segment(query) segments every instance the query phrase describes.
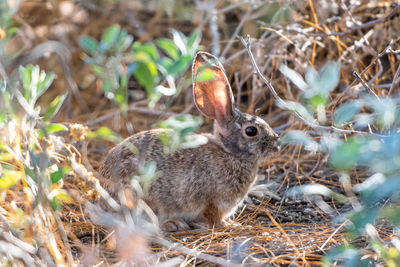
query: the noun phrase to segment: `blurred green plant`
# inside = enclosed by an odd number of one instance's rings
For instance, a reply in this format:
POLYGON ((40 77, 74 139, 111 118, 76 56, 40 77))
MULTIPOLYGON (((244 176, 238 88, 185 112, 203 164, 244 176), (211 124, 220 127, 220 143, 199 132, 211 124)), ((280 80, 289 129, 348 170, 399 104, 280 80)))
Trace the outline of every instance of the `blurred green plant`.
MULTIPOLYGON (((56 245, 53 233, 45 235, 44 231, 48 230, 50 221, 57 217, 56 211, 60 209, 62 202, 71 202, 72 199, 63 187, 63 178, 70 172, 70 167, 60 161, 58 150, 62 148, 64 144, 60 138, 54 134, 68 129, 64 124, 50 122, 59 110, 66 96, 62 95, 54 98, 48 106, 42 111, 37 101, 49 88, 55 76, 52 72, 48 74, 41 70, 38 66, 29 65, 19 67, 19 80, 11 81, 4 77, 0 80, 0 137, 0 191, 5 193, 17 186, 25 197, 25 201, 17 204, 18 198, 14 199, 11 204, 13 208, 4 215, 3 227, 10 223, 14 232, 14 238, 37 251, 41 247, 46 247, 52 252, 60 254, 56 245), (29 233, 30 229, 35 229, 32 238, 25 238, 29 233), (50 246, 42 242, 43 236, 47 236, 50 246)), ((16 254, 10 254, 9 260, 21 257, 16 254)), ((54 260, 59 263, 65 260, 54 256, 54 260)), ((1 264, 9 264, 8 260, 1 258, 1 264)), ((51 263, 41 258, 37 263, 42 262, 51 263)), ((5 251, 0 250, 0 255, 5 251)), ((6 245, 11 248, 11 244, 6 245)))
POLYGON ((183 115, 172 117, 159 123, 160 128, 168 130, 159 135, 159 137, 162 142, 164 146, 165 153, 171 153, 175 152, 178 148, 193 148, 207 143, 207 138, 202 135, 194 134, 194 133, 202 123, 202 117, 195 117, 188 115, 183 115))
POLYGON ((5 65, 22 52, 19 50, 11 52, 7 50, 7 46, 11 38, 15 36, 17 29, 13 24, 12 17, 14 13, 18 10, 18 3, 14 8, 10 8, 7 0, 0 0, 0 62, 5 65))
POLYGON ((176 79, 180 76, 188 69, 199 46, 200 39, 200 35, 198 31, 194 31, 191 35, 187 37, 179 31, 171 30, 172 35, 172 39, 162 38, 157 39, 154 43, 148 43, 142 44, 138 42, 133 42, 133 37, 118 25, 113 25, 105 30, 99 42, 93 38, 88 36, 84 36, 80 37, 79 42, 80 46, 84 49, 87 54, 85 62, 91 65, 93 73, 101 79, 104 92, 107 98, 111 99, 118 103, 122 110, 126 112, 127 106, 127 97, 128 81, 132 75, 144 88, 147 94, 149 101, 149 106, 152 108, 162 95, 171 96, 175 94, 181 90, 181 86, 177 86, 176 79), (156 46, 161 50, 161 55, 156 46))
POLYGON ((316 113, 319 123, 325 124, 326 120, 326 114, 325 107, 329 100, 329 93, 334 89, 335 89, 339 81, 340 71, 340 65, 336 62, 331 61, 327 63, 318 71, 317 71, 310 67, 306 71, 304 80, 300 74, 284 65, 280 65, 279 69, 283 75, 284 75, 302 91, 301 102, 306 105, 304 106, 298 103, 288 105, 287 109, 297 112, 305 118, 310 120, 312 114, 316 113))
POLYGON ((57 96, 43 112, 37 102, 40 96, 48 90, 54 78, 54 73, 47 74, 40 70, 38 66, 28 65, 29 66, 19 68, 20 80, 15 87, 9 85, 5 79, 0 81, 0 90, 2 94, 1 103, 5 108, 0 111, 1 138, 0 143, 1 156, 7 158, 13 158, 20 161, 23 166, 12 167, 14 165, 1 165, 2 169, 9 169, 15 175, 8 175, 6 171, 1 179, 1 183, 9 185, 1 189, 8 189, 22 178, 34 182, 29 184, 36 189, 32 191, 37 193, 37 182, 47 186, 44 191, 47 198, 52 202, 57 201, 59 194, 65 194, 57 188, 58 193, 54 193, 51 188, 52 184, 58 183, 67 171, 67 167, 60 169, 52 163, 51 154, 44 150, 40 143, 43 139, 47 139, 55 133, 69 129, 65 125, 57 123, 51 123, 51 120, 59 110, 66 96, 67 95, 57 96), (20 112, 22 107, 25 112, 20 112))
MULTIPOLYGON (((341 127, 348 126, 356 130, 353 135, 344 139, 339 131, 331 132, 329 127, 316 128, 320 138, 315 140, 307 132, 293 131, 289 132, 281 141, 287 143, 301 144, 309 151, 327 153, 329 157, 329 163, 340 175, 344 187, 350 187, 354 194, 348 196, 335 194, 325 186, 319 185, 294 187, 290 192, 291 195, 319 195, 335 199, 343 203, 352 203, 353 210, 345 214, 341 222, 348 221, 347 233, 348 239, 353 240, 361 235, 366 236, 373 250, 380 256, 378 261, 367 260, 363 259, 363 251, 349 245, 343 245, 334 249, 324 257, 323 262, 327 267, 334 262, 347 266, 371 266, 383 261, 388 266, 400 266, 400 236, 398 232, 391 238, 391 244, 386 244, 379 238, 374 225, 379 221, 384 220, 392 225, 393 229, 399 229, 400 225, 400 134, 400 97, 379 97, 367 95, 355 100, 341 104, 330 118, 334 126, 341 127), (355 168, 366 168, 371 176, 361 183, 351 186, 349 172, 355 168)), ((280 71, 302 91, 301 103, 293 102, 286 108, 301 115, 306 121, 326 124, 327 119, 325 107, 329 102, 329 93, 338 85, 340 68, 337 63, 329 62, 319 71, 308 68, 304 80, 301 75, 285 66, 280 66, 280 71)))

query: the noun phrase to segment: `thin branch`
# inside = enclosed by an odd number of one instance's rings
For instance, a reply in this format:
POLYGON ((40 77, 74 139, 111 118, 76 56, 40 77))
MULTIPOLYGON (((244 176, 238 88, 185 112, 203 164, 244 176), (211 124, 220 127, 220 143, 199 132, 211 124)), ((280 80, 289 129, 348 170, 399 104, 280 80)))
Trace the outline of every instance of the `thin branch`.
MULTIPOLYGON (((324 37, 339 36, 343 36, 352 33, 353 31, 370 28, 379 23, 384 22, 390 18, 395 15, 400 8, 400 4, 396 4, 394 8, 386 15, 382 17, 375 20, 370 21, 363 24, 348 27, 345 31, 339 32, 335 32, 335 31, 327 33, 326 32, 318 33, 308 33, 301 31, 293 29, 287 29, 282 27, 272 26, 276 28, 277 28, 294 33, 301 34, 307 37, 324 37)), ((265 23, 265 22, 261 21, 257 22, 264 26, 271 27, 272 27, 271 25, 265 23)))
MULTIPOLYGON (((247 41, 243 37, 239 37, 241 41, 246 48, 248 53, 254 69, 254 73, 266 84, 277 101, 279 105, 284 107, 288 107, 286 103, 283 99, 279 97, 271 83, 268 79, 263 76, 258 67, 252 52, 251 47, 251 42, 250 37, 251 36, 247 35, 247 41)), ((310 122, 303 118, 297 111, 292 111, 293 116, 294 115, 301 121, 308 126, 316 130, 331 130, 339 133, 346 134, 354 134, 369 135, 373 135, 379 137, 387 137, 383 135, 361 131, 341 129, 334 126, 322 126, 315 122, 310 122)))
POLYGON ((215 263, 222 266, 228 266, 232 267, 237 266, 242 266, 239 264, 235 264, 229 261, 222 258, 196 251, 196 250, 188 248, 178 243, 169 241, 160 237, 154 236, 156 237, 151 238, 152 241, 159 244, 172 250, 178 251, 185 254, 192 256, 199 259, 205 260, 211 263, 215 263))
POLYGON ((68 238, 67 233, 65 230, 63 225, 59 216, 60 215, 56 213, 51 209, 50 209, 54 218, 56 222, 57 227, 59 231, 62 241, 65 247, 65 250, 68 262, 72 266, 74 262, 72 253, 68 238))
POLYGON ((224 49, 222 53, 221 52, 221 57, 225 57, 225 56, 233 44, 234 41, 239 32, 242 28, 247 19, 251 13, 252 9, 253 11, 253 6, 250 2, 250 7, 248 8, 246 12, 243 16, 231 37, 224 49))
POLYGON ((389 90, 388 95, 392 95, 391 94, 395 86, 398 82, 398 78, 400 74, 400 65, 399 65, 393 78, 393 82, 392 82, 389 90))
POLYGON ((325 247, 329 242, 337 233, 345 224, 349 223, 349 220, 345 219, 347 220, 344 222, 337 228, 333 232, 329 237, 322 245, 319 249, 320 251, 324 251, 323 250, 325 247))
POLYGON ((120 211, 121 209, 120 205, 112 198, 109 194, 100 184, 97 178, 94 177, 92 173, 88 172, 87 171, 82 165, 77 162, 73 156, 69 156, 68 159, 69 164, 74 172, 79 176, 85 180, 92 188, 94 188, 107 203, 109 207, 110 207, 115 211, 120 211))
POLYGON ((211 39, 212 54, 217 55, 219 55, 220 51, 220 46, 219 41, 220 43, 220 38, 218 30, 218 14, 215 8, 215 2, 212 6, 211 13, 211 15, 209 19, 209 28, 211 33, 212 41, 211 39))
POLYGON ((376 97, 378 101, 381 101, 377 94, 368 86, 368 85, 360 76, 355 70, 353 73, 353 74, 360 82, 363 86, 365 88, 376 97))
MULTIPOLYGON (((185 110, 180 113, 171 112, 160 110, 153 109, 149 109, 145 107, 137 107, 137 103, 133 103, 128 107, 128 111, 133 112, 145 114, 147 115, 158 116, 168 117, 181 115, 186 113, 189 112, 185 110)), ((122 111, 119 109, 108 113, 93 120, 88 121, 83 124, 87 126, 92 126, 109 119, 114 117, 120 115, 122 111)))

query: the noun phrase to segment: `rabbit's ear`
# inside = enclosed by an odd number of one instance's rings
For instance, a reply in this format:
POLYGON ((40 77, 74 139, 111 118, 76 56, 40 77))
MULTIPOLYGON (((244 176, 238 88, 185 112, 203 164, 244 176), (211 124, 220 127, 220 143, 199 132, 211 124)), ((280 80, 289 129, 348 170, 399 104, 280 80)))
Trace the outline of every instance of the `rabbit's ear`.
POLYGON ((199 110, 205 115, 216 120, 221 126, 228 120, 229 120, 233 113, 233 95, 222 65, 217 58, 210 54, 205 52, 198 52, 194 61, 192 69, 194 101, 199 110))

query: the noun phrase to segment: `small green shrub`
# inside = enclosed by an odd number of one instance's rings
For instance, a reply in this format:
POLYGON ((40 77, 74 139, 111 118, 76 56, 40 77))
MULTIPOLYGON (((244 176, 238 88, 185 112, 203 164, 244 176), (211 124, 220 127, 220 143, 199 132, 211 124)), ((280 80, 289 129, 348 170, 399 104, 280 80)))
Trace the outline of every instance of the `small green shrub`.
MULTIPOLYGON (((400 226, 400 175, 400 135, 398 131, 400 127, 400 99, 396 97, 376 97, 368 95, 363 96, 353 101, 341 104, 334 113, 330 121, 335 128, 318 126, 328 122, 325 107, 329 102, 329 94, 338 84, 340 67, 337 63, 329 62, 318 72, 308 68, 305 81, 299 74, 283 65, 280 69, 283 74, 291 80, 303 93, 301 99, 302 103, 290 102, 288 106, 283 107, 299 114, 311 125, 318 125, 314 128, 321 137, 318 142, 309 136, 306 132, 292 131, 282 138, 282 143, 292 143, 304 145, 305 149, 329 154, 329 164, 343 177, 342 182, 349 185, 349 177, 347 173, 353 169, 362 167, 367 169, 371 176, 360 184, 352 186, 352 190, 358 197, 359 207, 346 214, 342 219, 350 222, 347 230, 348 236, 351 240, 361 235, 366 236, 373 250, 380 256, 379 260, 390 266, 398 266, 400 262, 400 257, 398 244, 400 239, 396 236, 391 239, 394 245, 382 243, 372 232, 376 231, 373 225, 383 219, 392 225, 395 230, 400 226), (343 133, 351 133, 352 131, 342 131, 339 127, 347 127, 355 129, 352 135, 346 139, 342 138, 343 133), (374 133, 369 131, 374 128, 374 133), (332 133, 332 129, 337 130, 332 133)), ((350 245, 343 245, 336 248, 326 255, 323 261, 326 265, 336 261, 347 266, 368 266, 376 263, 362 259, 362 251, 350 245)), ((352 203, 352 196, 334 195, 332 191, 320 184, 318 190, 312 190, 307 186, 292 188, 291 194, 318 194, 334 198, 345 203, 352 203), (330 192, 328 195, 322 192, 330 192)))
POLYGON ((191 35, 187 37, 179 31, 171 30, 173 39, 161 38, 157 39, 154 43, 148 43, 142 44, 138 42, 133 42, 133 37, 118 25, 114 25, 106 29, 99 42, 91 37, 87 36, 80 37, 79 42, 80 46, 84 49, 87 54, 85 62, 91 66, 93 73, 101 79, 104 93, 106 97, 115 101, 125 112, 127 108, 127 89, 128 81, 132 75, 146 91, 149 102, 149 106, 152 108, 162 95, 171 96, 180 91, 182 85, 176 83, 176 80, 188 69, 199 46, 200 39, 200 35, 198 31, 194 31, 191 35), (162 53, 156 48, 158 47, 162 53))

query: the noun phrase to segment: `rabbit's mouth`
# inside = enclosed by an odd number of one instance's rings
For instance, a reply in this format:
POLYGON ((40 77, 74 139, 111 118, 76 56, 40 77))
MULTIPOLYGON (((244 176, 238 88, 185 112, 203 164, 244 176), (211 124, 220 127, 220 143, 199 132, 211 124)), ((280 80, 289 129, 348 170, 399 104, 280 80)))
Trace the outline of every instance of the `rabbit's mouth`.
POLYGON ((280 150, 280 146, 278 140, 270 141, 272 140, 264 140, 262 143, 262 148, 263 146, 262 152, 263 156, 270 156, 275 154, 280 150))

